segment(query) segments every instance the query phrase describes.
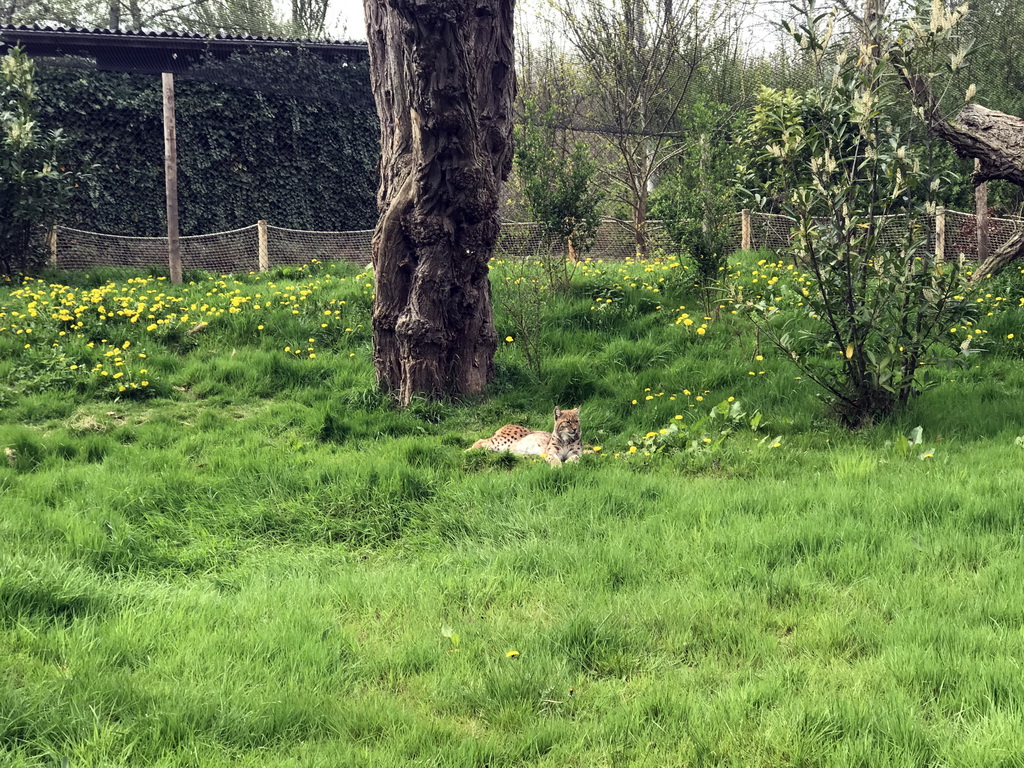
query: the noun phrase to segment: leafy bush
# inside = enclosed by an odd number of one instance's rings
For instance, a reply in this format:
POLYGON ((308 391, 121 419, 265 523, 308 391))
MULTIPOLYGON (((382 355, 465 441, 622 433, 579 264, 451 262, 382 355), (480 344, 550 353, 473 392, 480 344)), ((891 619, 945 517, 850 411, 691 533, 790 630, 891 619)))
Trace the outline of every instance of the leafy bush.
POLYGON ((542 116, 534 103, 527 101, 522 123, 516 127, 515 136, 516 145, 515 164, 523 184, 523 190, 529 209, 540 226, 548 244, 575 259, 577 254, 584 254, 593 246, 600 218, 600 209, 604 196, 595 183, 597 166, 590 156, 589 146, 581 141, 571 145, 558 134, 554 108, 542 116))
MULTIPOLYGON (((760 410, 751 415, 745 412, 740 401, 729 397, 712 408, 709 412, 694 419, 687 419, 681 413, 657 431, 651 431, 642 436, 636 436, 628 442, 628 453, 646 456, 683 454, 690 461, 712 457, 720 453, 728 438, 740 429, 756 432, 765 425, 760 410)), ((781 444, 781 438, 768 435, 760 441, 761 445, 774 448, 781 444)))
POLYGON ((67 143, 60 131, 44 133, 39 128, 34 65, 21 48, 14 48, 0 60, 0 274, 12 275, 16 272, 39 267, 44 261, 43 233, 63 208, 74 186, 72 174, 60 168, 59 159, 67 143))
MULTIPOLYGON (((890 101, 880 84, 888 62, 863 50, 858 61, 841 52, 826 85, 803 94, 764 92, 750 131, 768 141, 746 169, 751 198, 768 208, 773 203, 795 219, 792 257, 809 271, 802 317, 782 313, 771 298, 745 302, 762 333, 808 376, 826 390, 837 413, 848 427, 858 427, 903 407, 913 395, 932 383, 926 373, 930 364, 940 363, 939 346, 949 339, 948 330, 970 317, 966 285, 955 263, 938 262, 928 248, 927 236, 941 179, 929 175, 912 148, 903 143, 898 129, 884 117, 890 101), (760 191, 766 187, 789 190, 770 199, 760 191)), ((797 42, 822 64, 829 35, 820 29, 827 16, 808 14, 805 24, 790 29, 797 42)))
MULTIPOLYGON (((239 52, 222 61, 212 57, 175 77, 175 105, 178 146, 180 223, 183 236, 247 227, 262 218, 277 226, 314 230, 368 229, 376 221, 376 164, 379 157, 378 126, 366 62, 331 62, 302 49, 295 51, 239 52)), ((75 195, 62 225, 125 235, 166 236, 161 89, 159 76, 41 66, 38 73, 40 126, 61 128, 68 141, 68 169, 94 165, 86 195, 75 195)))
POLYGON ((735 175, 738 148, 730 139, 728 108, 724 105, 700 102, 690 107, 691 138, 681 149, 673 170, 662 177, 650 198, 651 217, 663 221, 673 242, 693 261, 700 287, 708 288, 718 280, 725 266, 737 209, 735 175))

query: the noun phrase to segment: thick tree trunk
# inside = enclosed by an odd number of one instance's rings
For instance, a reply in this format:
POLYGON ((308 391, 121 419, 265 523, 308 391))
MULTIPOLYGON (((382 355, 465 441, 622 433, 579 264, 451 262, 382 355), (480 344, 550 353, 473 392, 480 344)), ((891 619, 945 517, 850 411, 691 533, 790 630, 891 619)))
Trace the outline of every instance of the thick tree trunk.
POLYGON ((499 188, 512 166, 511 128, 515 83, 513 64, 513 0, 365 0, 372 82, 381 126, 381 180, 378 195, 380 215, 372 245, 376 285, 373 313, 374 361, 379 384, 406 405, 415 394, 436 397, 480 392, 491 380, 497 339, 493 324, 488 265, 499 231, 499 188))
POLYGON ((976 283, 985 278, 995 275, 1009 264, 1018 259, 1024 257, 1024 231, 1017 231, 1013 236, 985 258, 975 271, 970 282, 976 283))
POLYGON ((957 143, 947 138, 959 155, 979 159, 979 167, 974 176, 975 184, 996 179, 1004 179, 1024 189, 1024 119, 989 109, 976 104, 969 104, 957 115, 953 136, 957 143))
MULTIPOLYGON (((977 160, 973 177, 975 185, 988 181, 1002 179, 1024 189, 1024 118, 992 110, 974 103, 966 105, 952 121, 942 114, 928 78, 913 71, 908 67, 897 49, 891 49, 890 55, 896 70, 904 82, 930 131, 947 142, 960 157, 977 160)), ((989 255, 974 273, 973 283, 993 275, 1018 258, 1024 257, 1024 233, 1019 232, 989 255)))

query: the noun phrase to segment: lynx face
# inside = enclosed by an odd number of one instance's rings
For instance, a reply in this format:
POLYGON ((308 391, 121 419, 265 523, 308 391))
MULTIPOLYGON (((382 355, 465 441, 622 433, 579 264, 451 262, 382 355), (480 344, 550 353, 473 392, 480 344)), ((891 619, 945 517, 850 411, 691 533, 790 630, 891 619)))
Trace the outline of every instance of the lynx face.
POLYGON ((578 442, 581 437, 581 429, 579 415, 579 408, 562 410, 556 407, 554 410, 554 428, 553 433, 558 436, 563 443, 571 443, 578 442))

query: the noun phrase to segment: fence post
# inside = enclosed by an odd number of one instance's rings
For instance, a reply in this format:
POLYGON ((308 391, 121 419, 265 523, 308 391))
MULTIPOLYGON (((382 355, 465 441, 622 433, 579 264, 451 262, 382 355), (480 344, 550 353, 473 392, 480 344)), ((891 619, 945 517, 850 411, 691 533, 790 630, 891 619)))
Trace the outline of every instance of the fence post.
POLYGON ((171 283, 177 285, 182 283, 182 267, 179 226, 177 178, 176 130, 173 74, 165 71, 162 76, 163 110, 165 160, 165 176, 169 271, 171 283))
POLYGON ((936 206, 935 215, 935 258, 937 262, 941 262, 945 260, 945 210, 944 206, 936 206))
MULTIPOLYGON (((976 234, 978 259, 979 263, 984 263, 990 254, 989 233, 989 220, 987 198, 987 182, 983 182, 975 186, 976 222, 976 234)), ((975 159, 975 173, 980 172, 980 160, 975 159)))
POLYGON ((751 250, 751 211, 749 208, 741 210, 741 249, 747 251, 751 250))
POLYGON ((259 271, 268 271, 269 267, 269 256, 268 239, 267 222, 264 220, 258 220, 257 224, 258 242, 258 267, 259 271))
POLYGON ((51 226, 51 227, 47 235, 47 241, 49 248, 49 267, 58 268, 57 237, 57 225, 55 224, 51 226))

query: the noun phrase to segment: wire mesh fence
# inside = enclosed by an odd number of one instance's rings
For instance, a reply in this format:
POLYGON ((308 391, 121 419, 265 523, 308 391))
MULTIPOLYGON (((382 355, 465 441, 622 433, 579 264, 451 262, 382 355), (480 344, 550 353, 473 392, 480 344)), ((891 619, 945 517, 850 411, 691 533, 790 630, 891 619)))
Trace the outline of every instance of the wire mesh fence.
MULTIPOLYGON (((59 226, 51 243, 54 265, 61 269, 80 270, 101 267, 117 267, 143 270, 166 269, 168 262, 167 238, 112 235, 59 226)), ((235 230, 180 238, 182 265, 184 269, 226 273, 248 271, 256 268, 256 224, 235 230)))
MULTIPOLYGON (((962 254, 966 259, 978 260, 978 219, 977 215, 946 210, 945 233, 947 253, 962 254)), ((987 231, 990 250, 995 250, 1005 244, 1019 231, 1024 228, 1024 219, 1014 218, 988 217, 987 222, 987 231)))
POLYGON ((299 265, 310 262, 314 258, 323 261, 346 261, 364 265, 369 261, 371 254, 371 241, 374 230, 336 231, 325 232, 290 229, 271 226, 267 226, 267 254, 268 266, 291 265, 299 265))
MULTIPOLYGON (((258 223, 235 230, 181 238, 182 268, 223 274, 264 270, 276 267, 301 265, 314 261, 348 261, 365 267, 371 258, 373 230, 333 231, 296 230, 258 223)), ((51 241, 53 265, 63 269, 86 270, 101 267, 159 271, 167 269, 167 238, 130 237, 98 233, 58 226, 51 241)), ((927 239, 929 249, 944 254, 946 258, 978 259, 978 220, 975 214, 946 210, 917 223, 919 237, 927 239), (937 249, 936 233, 943 231, 943 249, 937 249)), ((795 220, 783 215, 744 211, 728 217, 728 242, 730 248, 785 252, 791 245, 791 235, 795 220)), ((551 251, 539 224, 532 222, 504 222, 493 255, 500 259, 526 258, 551 251)), ((589 259, 622 260, 638 256, 635 232, 628 223, 607 219, 600 224, 593 247, 584 255, 589 259)), ((666 221, 648 221, 646 229, 648 256, 676 254, 686 250, 672 241, 666 221)), ((995 250, 1024 227, 1024 218, 989 218, 987 223, 990 247, 995 250)), ((906 219, 890 216, 880 224, 881 247, 899 248, 906 240, 906 219)))
MULTIPOLYGON (((495 258, 521 258, 552 250, 545 240, 542 227, 534 222, 503 222, 498 241, 495 248, 495 258)), ((598 227, 594 243, 584 256, 591 259, 623 260, 637 256, 637 241, 635 231, 631 224, 607 218, 598 227)), ((648 253, 669 253, 679 250, 669 235, 666 223, 661 221, 647 221, 645 228, 645 237, 648 253)))
MULTIPOLYGON (((914 226, 918 227, 917 239, 926 241, 929 250, 946 258, 962 258, 969 261, 979 261, 979 220, 976 214, 940 208, 937 213, 915 220, 914 226), (941 247, 938 239, 941 232, 941 247)), ((736 214, 737 226, 730 226, 730 246, 736 249, 745 248, 778 252, 784 251, 791 246, 791 233, 796 221, 785 215, 752 212, 736 214), (749 234, 743 235, 743 215, 749 215, 749 234)), ((989 254, 1004 245, 1018 232, 1024 229, 1024 218, 1002 217, 986 217, 984 225, 987 229, 989 254)), ((888 216, 880 222, 878 241, 881 248, 899 248, 907 241, 907 219, 903 216, 888 216)))

